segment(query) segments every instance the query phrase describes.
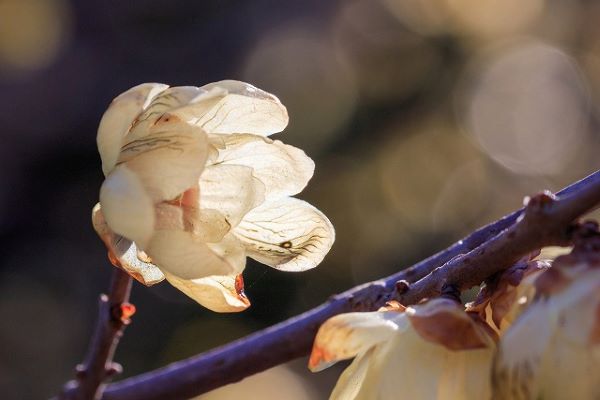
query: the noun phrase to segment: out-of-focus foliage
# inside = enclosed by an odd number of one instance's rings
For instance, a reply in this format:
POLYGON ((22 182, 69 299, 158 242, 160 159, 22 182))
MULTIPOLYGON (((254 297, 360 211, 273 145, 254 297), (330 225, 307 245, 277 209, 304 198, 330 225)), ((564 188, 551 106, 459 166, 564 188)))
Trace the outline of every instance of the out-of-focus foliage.
MULTIPOLYGON (((118 1, 0 0, 0 123, 2 127, 0 153, 0 308, 6 317, 0 327, 0 390, 5 398, 45 398, 56 391, 82 357, 96 311, 96 295, 107 286, 110 266, 89 222, 89 208, 97 202, 102 176, 95 146, 95 130, 107 103, 117 94, 141 82, 169 82, 175 85, 199 84, 229 78, 247 81, 280 97, 291 117, 284 141, 304 149, 317 163, 316 175, 301 196, 322 210, 337 228, 336 244, 319 269, 292 275, 249 264, 245 270, 246 291, 255 303, 242 315, 211 315, 167 286, 144 290, 134 286, 133 301, 139 309, 123 340, 117 356, 128 376, 221 344, 317 305, 335 292, 397 270, 432 253, 476 227, 520 206, 522 197, 542 189, 556 189, 600 167, 598 126, 600 83, 600 5, 591 1, 340 0, 336 1, 216 1, 152 0, 141 3, 118 1)), ((318 389, 329 394, 336 377, 327 382, 319 381, 318 389)))

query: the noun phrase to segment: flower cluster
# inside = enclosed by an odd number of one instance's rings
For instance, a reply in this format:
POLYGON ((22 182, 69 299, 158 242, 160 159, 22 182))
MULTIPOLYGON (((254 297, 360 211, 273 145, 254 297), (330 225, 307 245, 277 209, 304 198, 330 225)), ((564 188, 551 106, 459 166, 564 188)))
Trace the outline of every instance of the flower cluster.
POLYGON ((377 312, 341 314, 325 322, 321 327, 315 340, 309 364, 311 370, 318 371, 340 360, 354 358, 349 367, 343 372, 332 394, 331 399, 484 399, 577 399, 590 400, 600 398, 600 255, 583 254, 574 253, 560 257, 553 262, 524 260, 491 281, 482 289, 477 299, 465 307, 457 301, 444 298, 433 299, 412 307, 390 304, 377 312))
POLYGON ((94 207, 92 219, 94 227, 108 248, 111 261, 144 284, 151 285, 164 279, 207 308, 220 312, 241 311, 250 304, 243 293, 242 273, 248 256, 272 267, 286 271, 302 271, 318 266, 332 246, 335 234, 331 223, 320 211, 304 201, 291 197, 303 190, 314 173, 314 163, 303 151, 267 137, 283 130, 289 121, 286 109, 275 96, 240 81, 222 81, 199 87, 175 87, 154 83, 140 84, 115 98, 103 116, 99 126, 97 140, 105 179, 100 191, 100 202, 94 207))

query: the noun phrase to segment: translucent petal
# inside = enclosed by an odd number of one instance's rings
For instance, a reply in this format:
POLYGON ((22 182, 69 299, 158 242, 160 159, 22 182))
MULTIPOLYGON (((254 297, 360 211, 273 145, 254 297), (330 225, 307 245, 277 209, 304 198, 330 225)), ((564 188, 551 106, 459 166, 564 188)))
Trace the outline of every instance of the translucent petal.
POLYGON ((226 220, 230 226, 236 226, 249 211, 262 203, 265 198, 265 185, 253 175, 253 171, 250 167, 239 165, 233 165, 217 164, 207 167, 204 171, 200 179, 200 206, 202 210, 214 210, 224 215, 226 220))
POLYGON ((243 247, 232 235, 226 235, 221 242, 214 244, 207 244, 190 232, 174 230, 158 230, 153 236, 145 251, 162 270, 187 280, 202 278, 213 275, 222 275, 237 274, 241 272, 245 265, 245 253, 243 247))
POLYGON ((245 134, 236 134, 221 137, 223 148, 218 151, 218 156, 214 163, 233 165, 244 165, 252 168, 254 175, 265 184, 267 196, 271 198, 296 194, 302 191, 314 173, 314 162, 300 149, 275 141, 260 136, 245 134))
POLYGON ((213 276, 197 279, 184 279, 170 273, 166 273, 166 278, 172 285, 203 306, 215 312, 239 312, 244 310, 250 306, 250 302, 243 293, 243 282, 240 288, 240 278, 234 275, 222 276, 213 276))
POLYGON ((137 175, 124 166, 118 166, 107 176, 100 190, 100 201, 105 219, 110 229, 116 233, 136 242, 139 246, 144 247, 153 234, 155 217, 153 204, 152 200, 145 190, 137 175))
POLYGON ((156 206, 156 230, 178 230, 191 232, 199 241, 210 243, 219 243, 231 229, 224 216, 219 212, 212 210, 201 210, 198 208, 186 207, 186 206, 163 202, 156 206))
POLYGON ((136 173, 155 203, 166 200, 174 199, 188 189, 196 186, 204 167, 208 154, 208 147, 206 134, 201 130, 176 119, 176 118, 161 120, 150 129, 149 135, 142 139, 129 142, 124 145, 119 161, 126 164, 128 168, 136 173))
POLYGON ((303 271, 317 266, 323 259, 333 244, 335 237, 335 230, 325 215, 308 203, 298 199, 285 197, 266 202, 249 212, 238 226, 234 228, 233 232, 244 244, 249 256, 262 263, 284 271, 303 271))
POLYGON ((600 269, 597 264, 573 263, 577 256, 569 255, 557 259, 552 267, 540 274, 534 282, 538 295, 529 307, 521 314, 502 339, 494 367, 494 389, 498 399, 536 399, 541 398, 550 400, 567 398, 582 399, 593 399, 600 398, 600 343, 598 339, 597 320, 600 316, 600 269))
POLYGON ((168 88, 168 85, 156 83, 144 83, 128 90, 114 99, 104 114, 100 122, 97 135, 97 143, 102 162, 103 173, 107 175, 114 167, 117 161, 122 145, 123 139, 128 132, 133 123, 134 119, 138 116, 153 98, 161 92, 168 88))
POLYGON ((265 136, 282 131, 287 126, 288 120, 287 110, 276 97, 247 83, 231 80, 226 80, 205 85, 201 88, 208 91, 222 88, 226 93, 215 106, 197 121, 196 125, 201 127, 208 133, 222 134, 241 133, 250 133, 265 136))
POLYGON ((331 392, 330 400, 354 400, 358 398, 358 395, 369 370, 370 362, 374 349, 371 349, 363 354, 358 355, 352 362, 343 372, 340 376, 333 391, 331 392))
POLYGON ((388 340, 399 329, 405 329, 407 325, 405 317, 399 312, 357 312, 337 315, 326 321, 320 328, 315 339, 309 362, 309 368, 313 371, 321 370, 340 360, 347 359, 365 352, 379 343, 388 340))
POLYGON ((99 202, 93 209, 92 214, 92 220, 94 228, 105 244, 109 252, 109 257, 115 266, 119 267, 126 271, 134 278, 143 284, 149 286, 156 284, 164 279, 164 275, 159 268, 146 260, 140 259, 138 250, 134 242, 113 233, 108 226, 103 215, 99 202))
POLYGON ((384 400, 393 400, 398 398, 398 393, 402 393, 402 398, 409 399, 465 400, 491 398, 491 386, 490 379, 491 365, 495 350, 495 346, 477 349, 455 351, 431 342, 425 341, 414 329, 407 329, 381 345, 371 358, 369 371, 366 375, 357 398, 376 398, 384 400))
POLYGON ((199 88, 191 86, 181 86, 179 87, 172 87, 165 90, 155 97, 152 100, 144 110, 135 120, 127 137, 128 141, 140 140, 149 135, 151 128, 162 120, 169 117, 188 122, 179 115, 174 114, 176 110, 187 106, 193 99, 198 97, 206 91, 199 88))

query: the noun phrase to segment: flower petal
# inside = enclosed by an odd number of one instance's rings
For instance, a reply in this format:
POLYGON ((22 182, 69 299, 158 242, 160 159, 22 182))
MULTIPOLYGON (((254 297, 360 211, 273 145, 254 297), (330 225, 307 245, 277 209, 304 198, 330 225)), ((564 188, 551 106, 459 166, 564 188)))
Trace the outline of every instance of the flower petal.
POLYGON ((102 162, 102 167, 105 177, 113 169, 117 161, 124 137, 128 132, 133 123, 134 119, 138 116, 153 98, 169 87, 167 85, 156 83, 144 83, 128 90, 114 99, 109 107, 104 114, 100 122, 97 135, 97 143, 102 162))
POLYGON ((124 166, 118 166, 107 176, 100 190, 100 202, 106 222, 112 231, 135 242, 143 248, 151 237, 153 232, 155 218, 152 200, 145 190, 135 173, 124 166))
POLYGON ((182 205, 163 202, 155 206, 156 208, 156 230, 173 230, 186 231, 192 233, 197 240, 208 243, 219 243, 231 229, 231 227, 223 215, 215 210, 199 210, 197 205, 193 207, 182 205))
POLYGON ((235 165, 244 165, 252 168, 254 175, 265 184, 267 196, 271 198, 296 194, 303 190, 314 173, 314 162, 302 150, 285 144, 278 140, 274 141, 260 136, 245 134, 235 134, 222 137, 224 149, 218 151, 218 157, 213 163, 235 165))
POLYGON ((245 264, 245 253, 243 247, 233 235, 226 235, 221 242, 214 244, 205 243, 191 232, 172 230, 157 230, 153 236, 149 244, 145 249, 146 252, 162 270, 187 280, 202 278, 213 275, 239 274, 244 268, 245 264))
POLYGON ((101 206, 99 203, 93 209, 92 216, 93 227, 105 244, 109 252, 109 258, 115 267, 120 267, 141 283, 147 286, 153 285, 161 281, 165 278, 163 274, 158 267, 146 260, 139 259, 140 254, 135 243, 121 236, 115 234, 111 231, 106 222, 102 213, 101 206))
POLYGON ((536 297, 505 334, 500 344, 494 367, 494 389, 497 399, 561 399, 565 398, 588 399, 600 398, 600 367, 600 344, 594 340, 600 302, 600 264, 593 260, 581 262, 578 255, 575 250, 571 255, 558 257, 551 267, 537 277, 534 283, 536 287, 536 297))
MULTIPOLYGON (((177 114, 176 111, 187 107, 195 98, 199 98, 205 91, 197 87, 189 86, 181 86, 177 87, 172 87, 165 90, 155 97, 151 101, 134 121, 128 137, 129 141, 138 140, 148 135, 149 130, 162 119, 166 118, 167 114, 171 114, 176 118, 187 122, 187 118, 182 118, 182 114, 177 114)), ((208 111, 211 106, 207 106, 204 112, 208 111)))
POLYGON ((236 226, 249 211, 262 203, 265 198, 265 187, 261 181, 254 177, 252 168, 240 165, 235 165, 216 164, 207 167, 202 174, 200 181, 200 206, 202 210, 213 210, 223 214, 229 226, 236 226))
POLYGON ((455 351, 425 340, 413 329, 407 329, 381 345, 371 359, 370 367, 357 398, 376 398, 384 400, 393 400, 398 398, 398 392, 402 393, 402 398, 411 399, 465 400, 491 398, 491 388, 490 377, 492 361, 495 351, 495 346, 476 349, 455 351))
POLYGON ((406 321, 402 313, 394 312, 357 312, 338 315, 327 320, 320 328, 316 336, 309 362, 309 368, 314 372, 321 370, 340 360, 348 359, 365 352, 379 343, 389 339, 399 329, 405 329, 407 325, 406 321))
POLYGON ((406 313, 415 331, 425 340, 442 345, 450 350, 469 350, 490 347, 494 347, 495 334, 489 327, 489 331, 483 321, 480 325, 464 311, 462 306, 451 300, 441 298, 437 298, 415 307, 407 308, 406 313))
POLYGON ((365 353, 358 355, 352 362, 343 372, 340 376, 330 396, 330 400, 356 400, 360 391, 363 386, 363 383, 368 374, 371 358, 376 349, 370 349, 365 353))
POLYGON ((238 226, 234 228, 233 232, 245 245, 248 256, 262 263, 284 271, 303 271, 317 266, 323 259, 333 244, 335 237, 335 231, 329 220, 317 209, 308 203, 298 199, 285 197, 266 202, 249 212, 238 226))
POLYGON ((200 129, 193 127, 174 117, 167 116, 152 127, 146 137, 126 143, 119 158, 119 163, 126 163, 127 167, 136 173, 155 203, 173 199, 192 187, 196 186, 204 167, 208 154, 208 140, 205 133, 200 129))
POLYGON ((184 279, 170 273, 166 273, 166 278, 172 285, 203 306, 215 312, 239 312, 244 310, 250 306, 250 302, 243 292, 243 281, 241 281, 241 276, 230 275, 226 276, 213 276, 197 279, 184 279))
POLYGON ((247 83, 231 80, 226 80, 206 85, 200 88, 208 91, 223 90, 225 94, 215 106, 197 121, 195 125, 199 126, 209 133, 221 134, 242 133, 250 133, 265 136, 282 131, 288 125, 288 116, 286 108, 282 105, 278 98, 247 83))

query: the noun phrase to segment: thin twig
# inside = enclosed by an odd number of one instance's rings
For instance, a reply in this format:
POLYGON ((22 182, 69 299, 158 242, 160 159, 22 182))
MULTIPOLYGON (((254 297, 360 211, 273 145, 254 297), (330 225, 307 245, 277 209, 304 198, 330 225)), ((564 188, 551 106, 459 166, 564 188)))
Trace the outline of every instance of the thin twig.
MULTIPOLYGON (((564 237, 571 222, 600 202, 600 170, 558 193, 560 200, 549 202, 550 208, 537 207, 538 211, 533 210, 537 201, 548 199, 536 198, 529 208, 534 212, 507 231, 522 214, 523 210, 515 212, 477 231, 446 249, 406 270, 401 271, 382 280, 369 283, 332 297, 328 302, 301 315, 216 349, 141 375, 106 386, 103 400, 133 400, 186 399, 239 380, 277 365, 307 355, 310 351, 314 337, 319 327, 327 319, 342 312, 375 310, 392 296, 410 294, 413 303, 423 297, 437 293, 437 286, 429 286, 431 278, 421 279, 434 271, 441 271, 453 279, 435 277, 442 282, 458 282, 460 287, 477 284, 487 278, 490 271, 489 265, 483 266, 481 274, 472 257, 475 248, 480 261, 488 250, 496 254, 486 261, 490 262, 495 258, 507 262, 536 249, 542 242, 528 236, 546 235, 546 223, 550 223, 547 243, 565 242, 564 237), (473 273, 474 279, 460 275, 455 276, 450 273, 466 265, 465 260, 472 260, 467 273, 473 273), (511 239, 511 232, 515 232, 523 243, 511 239), (421 280, 422 286, 408 283, 421 280), (499 255, 506 250, 507 256, 499 255), (449 267, 442 267, 446 262, 449 267), (399 294, 397 288, 404 292, 399 294)), ((499 270, 511 264, 493 266, 499 270)))
POLYGON ((131 277, 125 272, 118 268, 114 268, 108 295, 102 294, 99 300, 99 312, 94 332, 85 361, 76 367, 76 378, 66 384, 58 397, 61 400, 88 400, 101 398, 105 385, 105 381, 116 374, 121 372, 121 366, 112 361, 118 343, 125 327, 129 322, 129 318, 133 312, 133 306, 128 303, 132 282, 131 277))

